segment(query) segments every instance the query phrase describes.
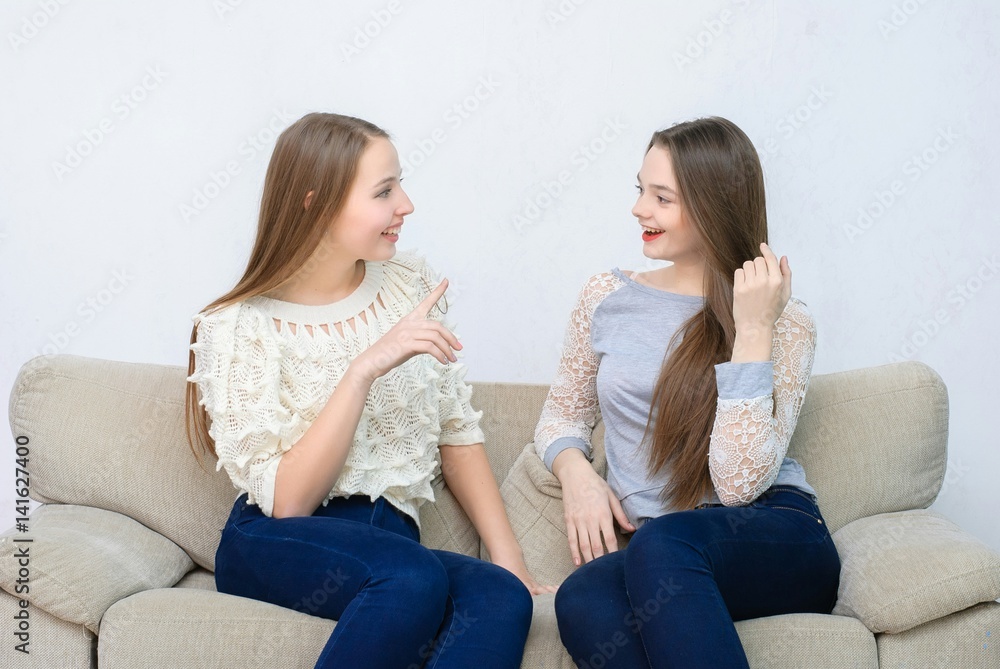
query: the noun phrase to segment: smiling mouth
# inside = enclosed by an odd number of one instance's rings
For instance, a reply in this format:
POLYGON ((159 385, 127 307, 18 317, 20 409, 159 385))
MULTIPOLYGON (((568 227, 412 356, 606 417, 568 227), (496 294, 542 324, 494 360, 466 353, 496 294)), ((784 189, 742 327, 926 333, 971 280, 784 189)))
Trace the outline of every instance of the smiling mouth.
POLYGON ((643 229, 642 236, 643 240, 647 242, 657 238, 665 232, 664 230, 653 229, 644 227, 643 229))
POLYGON ((398 237, 401 227, 402 226, 395 226, 397 227, 390 228, 381 233, 382 236, 387 237, 398 237))

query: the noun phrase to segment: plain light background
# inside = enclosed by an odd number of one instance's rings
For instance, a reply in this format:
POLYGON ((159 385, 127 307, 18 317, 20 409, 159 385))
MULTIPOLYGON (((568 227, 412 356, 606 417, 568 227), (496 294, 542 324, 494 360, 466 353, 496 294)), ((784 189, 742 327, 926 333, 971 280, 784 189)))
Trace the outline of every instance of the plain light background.
MULTIPOLYGON (((242 271, 252 239, 265 167, 277 132, 308 111, 333 111, 368 118, 391 132, 407 169, 405 187, 415 204, 397 248, 418 250, 452 283, 450 316, 464 340, 470 380, 550 383, 570 309, 586 277, 611 268, 649 269, 631 210, 636 172, 652 131, 697 116, 722 115, 739 124, 756 144, 766 171, 771 245, 792 262, 793 292, 810 306, 820 328, 816 375, 914 358, 934 366, 948 384, 951 403, 949 468, 936 508, 1000 550, 997 428, 1000 228, 995 209, 1000 10, 986 2, 826 2, 725 0, 704 3, 493 0, 483 2, 184 0, 168 3, 7 0, 0 9, 0 74, 5 101, 0 107, 0 258, 4 337, 0 385, 7 394, 21 365, 34 355, 53 352, 185 366, 192 314, 232 286, 242 271)), ((4 437, 0 467, 0 528, 14 519, 14 437, 4 437)))

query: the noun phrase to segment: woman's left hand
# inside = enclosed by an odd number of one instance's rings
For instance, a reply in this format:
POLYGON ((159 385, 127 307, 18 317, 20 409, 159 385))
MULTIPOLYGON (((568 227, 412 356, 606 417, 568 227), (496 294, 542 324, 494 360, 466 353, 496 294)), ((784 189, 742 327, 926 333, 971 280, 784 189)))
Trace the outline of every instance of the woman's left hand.
POLYGON ((495 557, 491 556, 493 563, 506 569, 518 577, 533 596, 548 593, 555 593, 558 586, 544 585, 540 585, 529 572, 525 564, 522 556, 495 557))
POLYGON ((763 333, 770 342, 773 327, 786 305, 791 295, 791 272, 786 255, 779 260, 766 243, 760 243, 761 255, 746 263, 734 272, 733 313, 737 335, 750 339, 757 339, 763 333))

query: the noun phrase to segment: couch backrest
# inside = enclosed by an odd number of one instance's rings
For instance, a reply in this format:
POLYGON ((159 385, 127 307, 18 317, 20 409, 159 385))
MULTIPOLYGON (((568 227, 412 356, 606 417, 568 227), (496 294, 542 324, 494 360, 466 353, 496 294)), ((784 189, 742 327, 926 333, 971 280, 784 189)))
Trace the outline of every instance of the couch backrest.
MULTIPOLYGON (((200 565, 212 570, 219 533, 237 493, 224 472, 216 472, 214 459, 207 458, 203 470, 191 454, 184 437, 183 404, 185 369, 175 366, 117 362, 67 355, 40 356, 23 365, 10 397, 10 424, 15 437, 28 437, 30 446, 31 497, 41 502, 89 505, 126 514, 176 542, 200 565)), ((803 464, 833 531, 858 517, 931 505, 940 487, 945 473, 948 417, 947 392, 939 376, 923 363, 910 362, 813 377, 790 452, 803 464)), ((526 443, 530 442, 548 386, 537 384, 473 383, 473 404, 485 412, 482 423, 494 473, 500 483, 526 443)), ((466 516, 438 481, 439 503, 422 511, 423 544, 475 554, 479 542, 466 516)), ((601 427, 595 433, 595 465, 604 469, 601 427)))

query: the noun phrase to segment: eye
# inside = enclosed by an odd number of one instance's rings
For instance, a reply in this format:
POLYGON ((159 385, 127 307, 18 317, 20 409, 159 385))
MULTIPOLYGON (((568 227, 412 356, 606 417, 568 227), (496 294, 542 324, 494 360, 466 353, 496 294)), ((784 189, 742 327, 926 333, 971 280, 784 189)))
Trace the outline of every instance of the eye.
POLYGON ((636 185, 635 187, 640 195, 642 195, 644 191, 640 185, 636 185))
POLYGON ((388 197, 392 190, 392 188, 387 188, 375 196, 378 198, 386 199, 388 197))
POLYGON ((660 204, 669 204, 671 201, 661 196, 658 196, 657 198, 660 204))

